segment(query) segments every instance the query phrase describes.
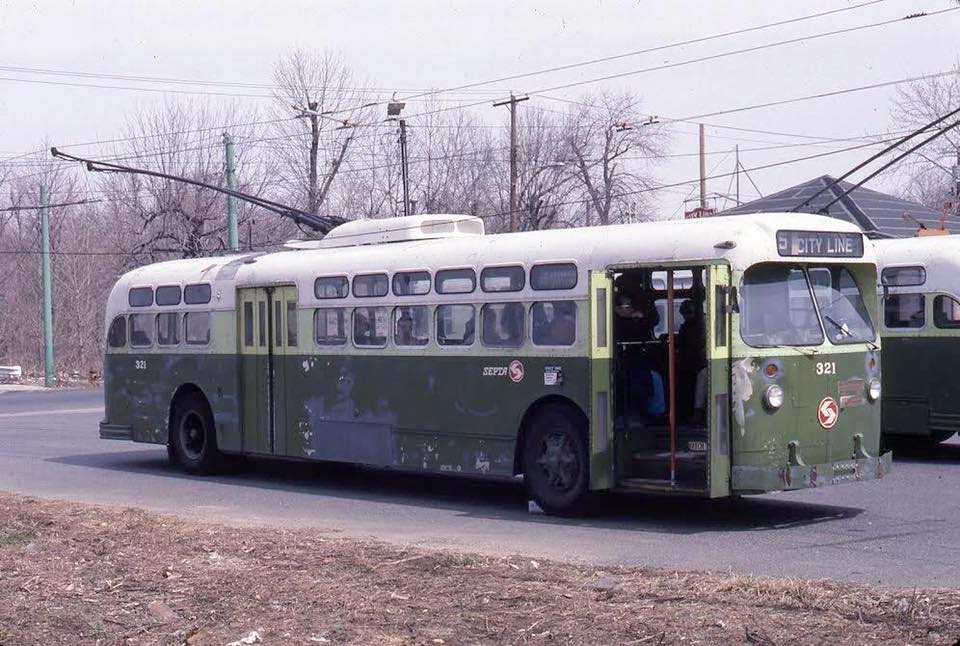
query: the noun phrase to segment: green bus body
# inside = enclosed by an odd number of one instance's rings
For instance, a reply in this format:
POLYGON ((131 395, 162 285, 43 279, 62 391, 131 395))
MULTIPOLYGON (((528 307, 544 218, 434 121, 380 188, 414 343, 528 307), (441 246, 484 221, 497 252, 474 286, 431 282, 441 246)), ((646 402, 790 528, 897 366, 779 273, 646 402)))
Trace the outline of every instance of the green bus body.
POLYGON ((940 442, 960 431, 960 393, 955 374, 955 367, 960 361, 960 235, 947 235, 879 241, 875 242, 881 271, 879 315, 887 377, 884 385, 882 430, 884 437, 940 442))
MULTIPOLYGON (((743 272, 714 257, 673 262, 703 269, 710 281, 707 301, 709 417, 706 485, 695 490, 630 478, 628 434, 615 430, 612 307, 613 282, 610 266, 582 267, 587 284, 575 296, 549 292, 541 298, 576 301, 576 341, 568 347, 488 348, 479 343, 463 348, 440 347, 433 341, 421 348, 397 347, 389 341, 382 349, 317 345, 313 332, 316 303, 304 303, 304 290, 287 283, 236 284, 235 307, 210 311, 210 343, 198 349, 188 345, 108 348, 105 359, 105 418, 100 427, 100 437, 168 445, 175 402, 185 392, 199 392, 208 403, 215 422, 216 446, 223 453, 351 463, 407 470, 509 478, 523 472, 522 436, 531 415, 545 404, 560 402, 581 413, 588 432, 590 488, 679 492, 713 497, 812 487, 878 478, 890 472, 890 454, 879 454, 880 404, 865 396, 865 383, 881 376, 878 346, 870 344, 833 345, 828 339, 816 347, 751 347, 742 342, 734 287, 742 284, 743 272), (245 347, 241 303, 266 297, 273 304, 272 294, 297 301, 295 326, 277 308, 277 328, 298 330, 297 344, 266 330, 267 344, 245 347), (818 408, 826 397, 839 403, 838 420, 828 429, 818 419, 818 408), (770 384, 781 386, 787 398, 779 411, 768 410, 762 395, 770 384)), ((861 286, 876 283, 875 265, 858 258, 849 264, 861 286)), ((137 310, 124 305, 108 313, 107 323, 137 310)), ((442 297, 433 295, 423 300, 433 318, 442 297)), ((478 293, 474 303, 497 302, 500 295, 478 293)), ((875 292, 863 289, 869 305, 876 311, 875 292)), ((670 262, 647 263, 648 267, 669 268, 670 262)))

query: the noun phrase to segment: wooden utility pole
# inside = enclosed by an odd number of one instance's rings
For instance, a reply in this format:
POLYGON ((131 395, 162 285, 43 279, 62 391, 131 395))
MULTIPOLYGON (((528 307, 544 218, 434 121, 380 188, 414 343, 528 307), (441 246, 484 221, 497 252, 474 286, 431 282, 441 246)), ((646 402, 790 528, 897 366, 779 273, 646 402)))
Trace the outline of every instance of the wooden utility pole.
POLYGON ((52 387, 55 382, 55 371, 53 337, 53 317, 51 279, 50 240, 49 225, 49 193, 45 184, 41 184, 40 189, 41 265, 43 337, 44 357, 44 383, 46 387, 52 387))
POLYGON ((508 105, 510 110, 510 227, 510 232, 516 231, 517 209, 517 143, 516 120, 516 107, 517 103, 528 100, 530 97, 516 97, 512 92, 509 100, 493 103, 494 107, 498 107, 508 105))
POLYGON ((400 132, 399 139, 401 154, 402 185, 403 191, 403 210, 404 216, 410 216, 409 183, 407 153, 407 145, 406 124, 405 119, 400 118, 399 121, 400 132))
POLYGON ((310 142, 308 176, 308 190, 307 211, 312 214, 316 214, 319 209, 318 184, 318 156, 320 129, 319 124, 318 102, 307 102, 308 111, 306 113, 310 120, 310 142))
POLYGON ((705 137, 704 124, 699 124, 699 159, 700 181, 700 202, 701 214, 705 213, 707 208, 706 189, 706 170, 705 147, 705 137))
MULTIPOLYGON (((237 207, 235 195, 227 194, 228 248, 233 252, 239 251, 239 239, 237 219, 237 207)), ((232 191, 236 191, 235 157, 234 152, 234 143, 232 138, 229 133, 223 132, 223 140, 225 148, 225 176, 227 188, 232 191)))

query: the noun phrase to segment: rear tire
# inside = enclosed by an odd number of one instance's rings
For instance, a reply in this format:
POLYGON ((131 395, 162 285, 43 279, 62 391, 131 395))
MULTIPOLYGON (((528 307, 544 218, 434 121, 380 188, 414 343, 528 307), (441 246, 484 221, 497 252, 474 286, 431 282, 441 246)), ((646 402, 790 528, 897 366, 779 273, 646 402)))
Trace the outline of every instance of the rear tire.
POLYGON ((168 452, 171 458, 182 468, 188 472, 197 474, 212 473, 219 465, 221 456, 217 447, 215 425, 210 407, 205 397, 197 392, 189 392, 177 397, 173 406, 168 452))
POLYGON ((588 453, 584 420, 579 412, 568 406, 549 405, 537 412, 524 435, 524 481, 529 495, 545 512, 558 515, 573 515, 583 511, 588 493, 589 477, 588 453))

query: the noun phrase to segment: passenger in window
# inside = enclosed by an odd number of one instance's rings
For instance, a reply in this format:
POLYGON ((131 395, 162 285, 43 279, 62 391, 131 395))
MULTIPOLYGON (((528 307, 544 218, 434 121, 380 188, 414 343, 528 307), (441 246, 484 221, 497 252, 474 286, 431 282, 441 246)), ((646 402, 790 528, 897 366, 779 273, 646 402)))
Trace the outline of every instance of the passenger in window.
POLYGON ((496 311, 485 309, 482 316, 483 331, 482 334, 482 340, 485 345, 494 346, 498 346, 503 345, 504 338, 501 334, 501 324, 497 319, 496 311))
POLYGON ((397 345, 417 345, 419 344, 413 333, 414 321, 408 312, 404 312, 397 320, 396 325, 395 338, 397 345))
POLYGON ((576 331, 576 322, 572 308, 567 304, 554 303, 554 316, 550 324, 549 335, 550 340, 549 345, 572 345, 575 339, 576 331))

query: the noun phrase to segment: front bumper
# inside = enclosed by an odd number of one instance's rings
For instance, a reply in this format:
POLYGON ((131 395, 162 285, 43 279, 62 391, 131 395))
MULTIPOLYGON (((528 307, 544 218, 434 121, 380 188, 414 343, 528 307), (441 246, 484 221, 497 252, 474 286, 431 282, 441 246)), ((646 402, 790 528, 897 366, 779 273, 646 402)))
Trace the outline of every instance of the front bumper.
POLYGON ((892 452, 886 452, 877 457, 845 460, 814 465, 794 466, 738 466, 732 468, 732 488, 735 493, 744 493, 792 490, 879 479, 890 473, 892 469, 892 452))
POLYGON ((101 439, 129 440, 133 440, 133 431, 131 426, 112 424, 106 420, 102 420, 99 424, 99 435, 101 439))

